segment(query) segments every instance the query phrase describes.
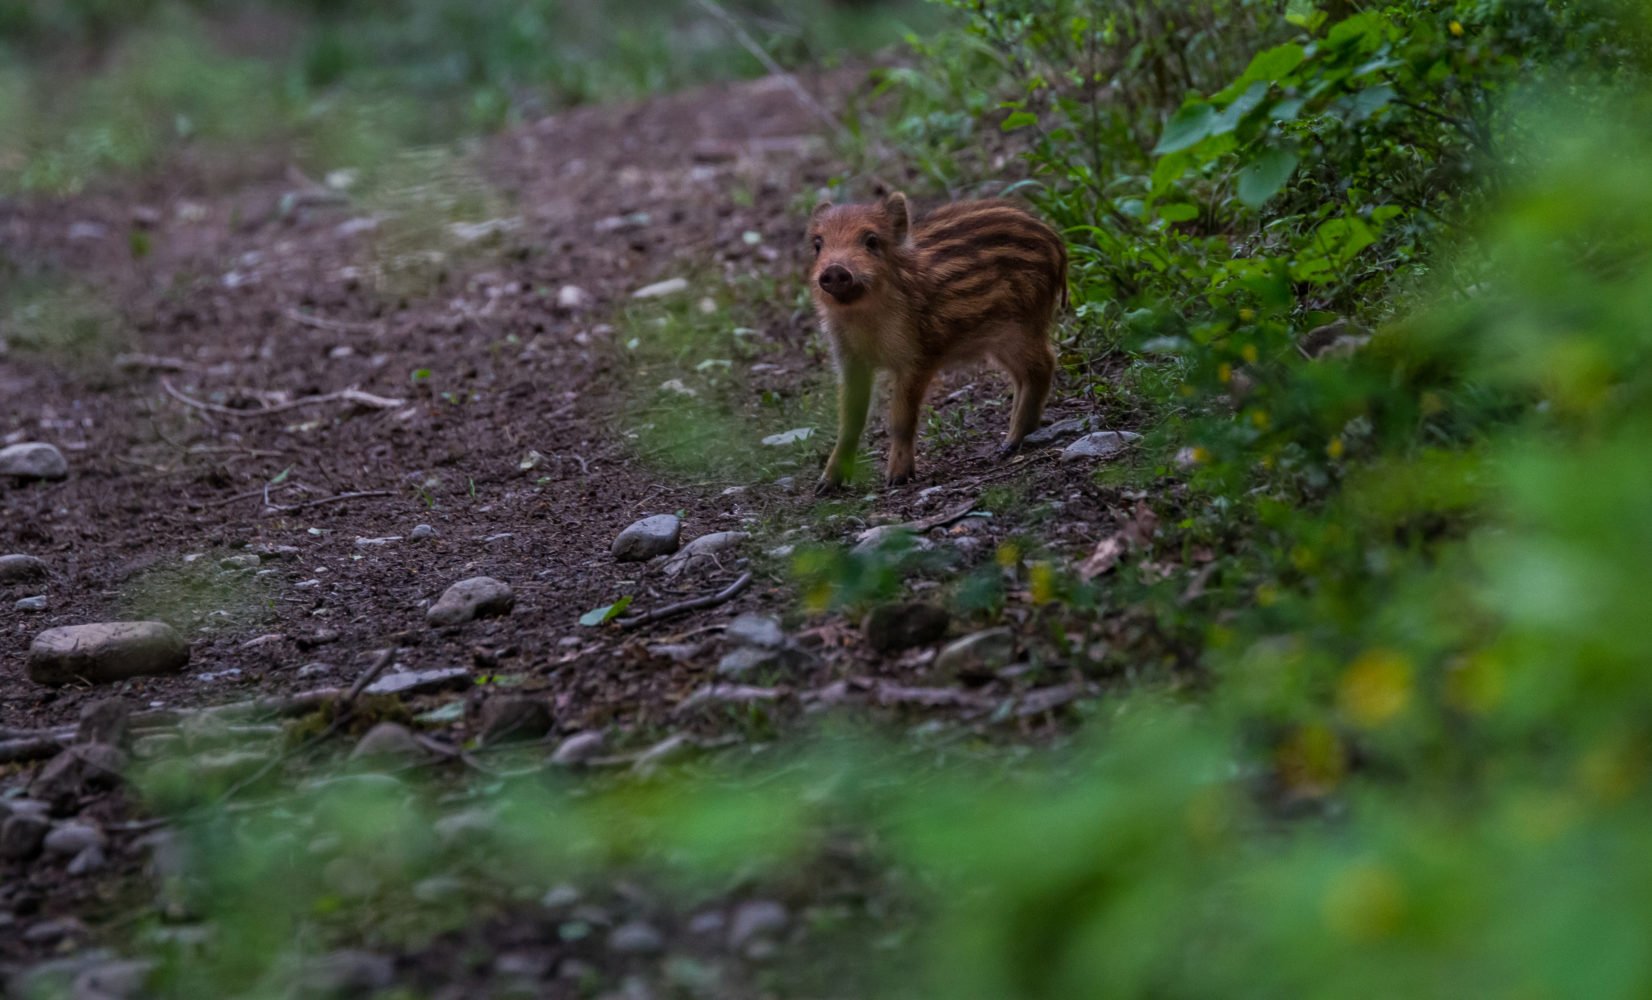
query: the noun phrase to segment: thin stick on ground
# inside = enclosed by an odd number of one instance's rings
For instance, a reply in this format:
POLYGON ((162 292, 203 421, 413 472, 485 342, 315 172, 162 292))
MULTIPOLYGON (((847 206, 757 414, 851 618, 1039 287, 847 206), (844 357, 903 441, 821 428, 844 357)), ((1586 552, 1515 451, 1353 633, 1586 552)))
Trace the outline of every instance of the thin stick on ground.
POLYGON ((278 512, 291 512, 332 503, 364 498, 392 496, 393 492, 384 490, 351 492, 290 505, 279 505, 270 501, 266 491, 265 496, 265 504, 268 509, 278 512))
POLYGON ((309 406, 338 402, 347 402, 378 409, 394 409, 407 405, 404 399, 383 397, 352 388, 298 399, 254 409, 239 409, 195 399, 179 391, 167 379, 162 379, 161 384, 164 391, 173 398, 189 407, 220 415, 241 418, 252 418, 281 413, 309 406))
POLYGON ((715 594, 695 598, 668 605, 643 614, 619 619, 619 625, 626 630, 675 617, 694 611, 719 605, 733 599, 746 589, 752 581, 753 575, 749 570, 738 578, 725 589, 715 594))

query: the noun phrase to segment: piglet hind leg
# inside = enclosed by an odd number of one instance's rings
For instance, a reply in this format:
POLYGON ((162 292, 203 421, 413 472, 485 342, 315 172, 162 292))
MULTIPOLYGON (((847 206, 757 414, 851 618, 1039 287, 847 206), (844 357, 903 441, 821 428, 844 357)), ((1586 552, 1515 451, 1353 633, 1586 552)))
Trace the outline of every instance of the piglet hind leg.
POLYGON ((1039 426, 1052 384, 1056 362, 1053 347, 1040 331, 1029 331, 1020 342, 1019 349, 996 358, 1009 375, 1015 388, 1010 428, 998 454, 1006 457, 1019 451, 1025 438, 1039 426))

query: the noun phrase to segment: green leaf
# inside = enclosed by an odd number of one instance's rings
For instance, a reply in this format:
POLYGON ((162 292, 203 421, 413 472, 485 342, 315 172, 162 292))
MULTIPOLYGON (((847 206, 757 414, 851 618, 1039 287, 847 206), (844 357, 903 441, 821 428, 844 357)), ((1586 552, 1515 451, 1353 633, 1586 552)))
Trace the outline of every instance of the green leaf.
POLYGON ((1271 149, 1261 154, 1241 171, 1238 182, 1238 195, 1241 201, 1251 208, 1259 208, 1282 189, 1293 174, 1299 162, 1297 154, 1287 150, 1271 149))
POLYGON ((613 619, 625 611, 632 602, 632 596, 626 595, 609 605, 591 610, 579 618, 579 624, 583 626, 594 627, 605 623, 613 619))
POLYGON ((292 471, 292 467, 288 466, 268 482, 271 485, 278 485, 286 481, 292 471))
POLYGON ((1269 91, 1269 84, 1264 81, 1257 81, 1236 98, 1220 113, 1213 119, 1210 134, 1219 135, 1232 132, 1248 114, 1261 104, 1269 91))
POLYGON ((1006 117, 1000 126, 1002 131, 1007 132, 1037 124, 1038 120, 1036 114, 1026 111, 1017 111, 1006 117))
POLYGON ((1209 105, 1202 102, 1185 106, 1172 116, 1167 123, 1160 141, 1153 151, 1155 155, 1163 155, 1177 152, 1191 148, 1209 136, 1216 119, 1216 111, 1209 105))
POLYGON ((1302 63, 1306 57, 1306 50, 1301 46, 1291 42, 1258 53, 1243 73, 1230 85, 1211 97, 1216 104, 1232 101, 1258 82, 1271 84, 1280 80, 1302 63))
POLYGON ((1159 217, 1167 222, 1174 223, 1189 221, 1196 218, 1200 212, 1196 206, 1186 203, 1177 203, 1159 206, 1157 210, 1159 217))

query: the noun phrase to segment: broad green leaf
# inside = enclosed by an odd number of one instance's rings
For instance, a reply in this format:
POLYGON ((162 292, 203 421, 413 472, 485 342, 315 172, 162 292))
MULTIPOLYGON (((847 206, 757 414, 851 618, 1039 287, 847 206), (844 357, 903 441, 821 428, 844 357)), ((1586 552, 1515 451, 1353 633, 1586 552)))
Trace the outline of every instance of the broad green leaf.
POLYGON ((1261 154, 1241 171, 1238 182, 1238 197, 1250 208, 1259 208, 1283 188, 1294 172, 1298 163, 1298 154, 1287 150, 1271 149, 1261 154))
POLYGON ((1191 148, 1209 136, 1216 116, 1214 109, 1210 105, 1201 102, 1183 107, 1170 118, 1166 125, 1160 141, 1153 151, 1155 155, 1163 155, 1182 151, 1191 148))
POLYGON ((1036 114, 1026 111, 1016 111, 1005 118, 1001 125, 1001 131, 1008 132, 1021 128, 1038 124, 1038 118, 1036 114))
POLYGON ((1256 81, 1214 118, 1211 128, 1211 135, 1219 135, 1232 132, 1248 114, 1260 105, 1266 97, 1269 90, 1269 83, 1262 81, 1256 81))
POLYGON ((1197 217, 1200 212, 1196 206, 1186 203, 1177 203, 1160 206, 1157 210, 1159 217, 1165 221, 1173 223, 1189 221, 1197 217))
POLYGON ((1350 113, 1349 120, 1353 122, 1363 121, 1394 100, 1397 91, 1391 86, 1384 84, 1362 90, 1348 98, 1350 113))
POLYGON ((606 623, 624 612, 630 605, 633 597, 627 594, 610 605, 594 609, 581 616, 578 623, 584 626, 596 626, 606 623))

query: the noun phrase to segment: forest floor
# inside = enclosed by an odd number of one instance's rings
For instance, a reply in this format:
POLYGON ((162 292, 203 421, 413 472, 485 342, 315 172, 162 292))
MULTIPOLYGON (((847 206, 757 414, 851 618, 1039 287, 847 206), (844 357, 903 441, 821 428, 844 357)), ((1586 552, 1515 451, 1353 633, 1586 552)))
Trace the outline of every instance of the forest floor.
MULTIPOLYGON (((982 627, 956 606, 945 630, 869 642, 857 613, 810 604, 791 561, 811 544, 854 543, 869 527, 916 522, 925 562, 904 580, 904 598, 939 601, 1035 525, 1045 547, 1076 561, 1129 516, 1130 494, 1096 484, 1096 459, 1063 460, 1064 438, 1005 462, 994 455, 1008 413, 1007 383, 995 372, 957 371, 933 390, 914 485, 888 489, 864 481, 847 496, 819 501, 811 489, 833 435, 829 361, 803 300, 803 219, 817 192, 847 169, 815 118, 777 79, 566 112, 496 137, 467 155, 436 195, 411 182, 398 202, 362 203, 345 182, 303 178, 278 158, 185 160, 163 174, 59 200, 0 201, 0 243, 39 294, 12 318, 61 314, 80 340, 40 352, 16 329, 0 329, 0 441, 54 444, 68 460, 67 479, 0 482, 0 551, 42 559, 48 579, 0 585, 0 721, 12 741, 66 738, 87 705, 118 695, 131 709, 137 761, 178 753, 230 771, 246 762, 191 734, 192 710, 346 688, 376 666, 382 677, 450 670, 350 718, 331 735, 341 749, 385 717, 409 723, 438 763, 464 774, 461 750, 514 732, 542 762, 578 734, 601 733, 561 755, 602 776, 685 752, 746 755, 802 729, 827 708, 898 730, 928 724, 992 740, 1044 740, 1098 693, 1096 682, 1067 667, 1032 599, 1012 592, 996 620, 1014 630, 1014 646, 964 675, 936 669, 937 649, 982 627), (140 619, 166 620, 190 643, 184 671, 100 684, 39 685, 26 670, 32 639, 50 627, 140 619), (609 547, 626 526, 655 513, 680 516, 682 542, 719 532, 745 532, 713 557, 616 562, 609 547), (437 628, 426 612, 452 583, 482 575, 514 591, 510 613, 437 628), (720 592, 749 571, 753 581, 727 601, 652 623, 581 626, 581 615, 630 596, 629 615, 720 592), (726 661, 741 645, 769 641, 749 618, 730 638, 728 623, 749 612, 774 619, 782 650, 726 661), (801 444, 760 443, 799 426, 814 430, 801 444)), ((93 783, 47 805, 52 826, 93 825, 107 840, 99 864, 63 850, 0 859, 0 960, 15 971, 120 940, 131 911, 148 907, 156 825, 128 793, 93 783)), ((397 954, 386 976, 468 996, 507 971, 548 995, 581 995, 575 982, 652 951, 611 934, 607 950, 537 932, 517 929, 397 954)), ((0 817, 28 812, 47 754, 0 764, 0 817)), ((1058 390, 1046 421, 1093 415, 1096 427, 1133 431, 1128 415, 1090 408, 1058 390)), ((317 765, 271 734, 252 752, 294 777, 317 765)), ((835 109, 864 86, 864 70, 806 80, 835 109)), ((672 940, 695 932, 692 919, 651 915, 650 926, 672 940)), ((868 446, 882 455, 881 417, 868 446)))

